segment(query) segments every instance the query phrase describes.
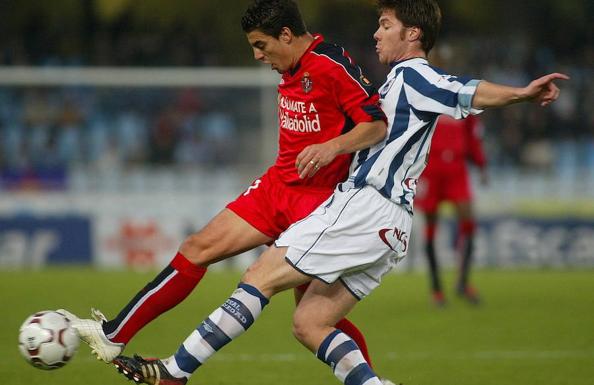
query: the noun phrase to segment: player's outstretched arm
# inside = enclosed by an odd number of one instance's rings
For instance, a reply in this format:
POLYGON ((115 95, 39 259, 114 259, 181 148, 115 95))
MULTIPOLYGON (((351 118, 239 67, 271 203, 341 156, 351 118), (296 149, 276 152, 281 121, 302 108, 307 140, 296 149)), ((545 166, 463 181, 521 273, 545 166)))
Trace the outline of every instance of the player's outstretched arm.
POLYGON ((485 81, 481 81, 477 87, 472 103, 472 108, 482 109, 496 107, 500 107, 516 103, 532 101, 538 103, 544 107, 556 100, 560 92, 559 88, 555 85, 554 81, 559 80, 568 80, 569 76, 559 73, 552 73, 534 80, 525 87, 510 87, 485 81))

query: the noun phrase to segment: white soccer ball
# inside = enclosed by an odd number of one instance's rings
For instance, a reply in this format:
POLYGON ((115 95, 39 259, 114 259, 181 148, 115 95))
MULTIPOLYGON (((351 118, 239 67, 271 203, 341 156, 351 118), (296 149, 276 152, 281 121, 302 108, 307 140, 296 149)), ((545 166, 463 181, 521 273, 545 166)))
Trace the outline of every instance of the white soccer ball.
POLYGON ((32 365, 38 368, 48 370, 60 368, 66 364, 74 355, 79 345, 79 339, 76 331, 72 328, 69 320, 63 315, 54 311, 42 311, 32 315, 26 319, 20 328, 19 333, 19 349, 24 358, 32 365))

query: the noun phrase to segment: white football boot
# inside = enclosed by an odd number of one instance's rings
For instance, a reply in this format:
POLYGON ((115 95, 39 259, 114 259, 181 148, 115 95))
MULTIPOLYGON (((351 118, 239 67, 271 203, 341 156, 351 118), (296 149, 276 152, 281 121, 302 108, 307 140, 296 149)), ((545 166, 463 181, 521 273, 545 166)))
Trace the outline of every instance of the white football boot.
POLYGON ((76 331, 81 340, 90 346, 92 354, 96 355, 98 360, 102 360, 107 363, 111 363, 125 348, 125 344, 111 342, 105 335, 102 328, 102 324, 107 321, 106 317, 97 309, 92 308, 91 313, 92 319, 82 319, 70 312, 64 309, 57 310, 57 312, 63 315, 70 320, 72 326, 76 331))
POLYGON ((380 380, 382 384, 383 385, 396 385, 395 383, 388 379, 384 378, 380 378, 380 380))

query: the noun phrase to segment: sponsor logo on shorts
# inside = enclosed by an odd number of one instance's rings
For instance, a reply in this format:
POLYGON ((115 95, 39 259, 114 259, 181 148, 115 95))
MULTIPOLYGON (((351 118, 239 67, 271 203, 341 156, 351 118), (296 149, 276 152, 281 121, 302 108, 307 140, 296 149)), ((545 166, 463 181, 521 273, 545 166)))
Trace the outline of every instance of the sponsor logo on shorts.
POLYGON ((417 179, 413 178, 406 178, 404 182, 408 190, 412 190, 413 191, 416 189, 417 185, 417 179))
POLYGON ((402 244, 401 251, 406 252, 408 245, 408 234, 404 231, 403 231, 396 227, 397 228, 391 229, 383 229, 379 230, 379 236, 382 241, 392 250, 396 252, 398 243, 402 244))

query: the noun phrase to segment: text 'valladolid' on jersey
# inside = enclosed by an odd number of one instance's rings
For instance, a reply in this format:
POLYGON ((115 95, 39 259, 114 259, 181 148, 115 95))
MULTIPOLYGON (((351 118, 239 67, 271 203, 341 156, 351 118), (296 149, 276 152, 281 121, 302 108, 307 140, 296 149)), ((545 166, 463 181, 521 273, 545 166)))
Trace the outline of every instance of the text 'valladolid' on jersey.
POLYGON ((352 155, 340 155, 330 164, 322 168, 311 178, 300 179, 295 169, 295 159, 304 148, 312 144, 325 142, 351 130, 357 123, 387 119, 379 106, 379 96, 376 89, 367 79, 342 47, 325 42, 322 36, 315 34, 313 42, 293 69, 283 74, 278 89, 279 137, 279 153, 273 168, 284 183, 314 187, 332 188, 347 178, 352 155))

